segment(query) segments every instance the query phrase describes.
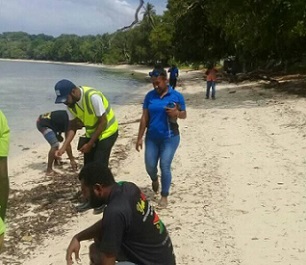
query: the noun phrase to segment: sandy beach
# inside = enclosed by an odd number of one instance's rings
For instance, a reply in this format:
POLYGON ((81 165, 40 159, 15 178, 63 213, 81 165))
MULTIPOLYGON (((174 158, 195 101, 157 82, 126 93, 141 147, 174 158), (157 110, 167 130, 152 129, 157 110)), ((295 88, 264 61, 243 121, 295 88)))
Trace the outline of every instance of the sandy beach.
MULTIPOLYGON (((202 71, 181 71, 178 89, 185 97, 187 109, 187 120, 179 120, 181 136, 181 142, 173 162, 173 177, 168 208, 157 211, 170 233, 174 247, 178 265, 224 265, 231 264, 254 265, 301 265, 306 264, 306 183, 305 179, 306 155, 306 99, 270 88, 258 82, 248 82, 237 85, 223 82, 217 84, 217 100, 205 100, 202 71)), ((9 157, 9 173, 11 185, 10 206, 8 213, 8 228, 4 251, 0 258, 0 264, 49 265, 65 264, 65 251, 73 235, 101 218, 90 211, 83 213, 75 213, 74 206, 79 202, 76 194, 79 189, 77 174, 69 170, 68 160, 64 158, 60 177, 46 177, 43 172, 45 168, 49 147, 46 143, 30 149, 24 148, 17 157, 9 157)), ((110 164, 117 180, 132 181, 138 185, 155 206, 159 198, 151 190, 151 183, 144 166, 144 152, 135 151, 135 145, 142 108, 140 100, 138 104, 121 106, 114 109, 120 125, 120 135, 113 150, 110 164)), ((89 264, 88 255, 88 247, 91 242, 83 242, 81 249, 81 260, 83 265, 89 264)), ((73 152, 82 166, 82 157, 76 152, 76 138, 73 152)), ((132 70, 147 73, 149 69, 137 67, 132 70)), ((152 88, 149 83, 143 90, 143 95, 152 88)))

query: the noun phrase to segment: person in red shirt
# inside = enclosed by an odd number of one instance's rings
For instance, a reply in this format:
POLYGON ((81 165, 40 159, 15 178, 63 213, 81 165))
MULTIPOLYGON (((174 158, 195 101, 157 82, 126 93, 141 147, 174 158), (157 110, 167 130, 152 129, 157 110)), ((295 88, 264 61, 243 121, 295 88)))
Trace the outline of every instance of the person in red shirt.
POLYGON ((218 70, 214 68, 213 64, 212 63, 207 69, 205 73, 207 82, 206 95, 206 99, 209 99, 210 93, 210 89, 212 89, 211 97, 214 101, 215 97, 215 90, 217 75, 218 70))

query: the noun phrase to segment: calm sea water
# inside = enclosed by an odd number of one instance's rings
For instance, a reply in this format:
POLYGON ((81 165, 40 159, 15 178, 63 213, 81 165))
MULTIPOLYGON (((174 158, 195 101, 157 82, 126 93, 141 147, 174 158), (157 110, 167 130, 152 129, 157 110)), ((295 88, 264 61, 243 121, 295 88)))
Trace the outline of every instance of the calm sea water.
POLYGON ((135 102, 139 100, 137 92, 145 86, 145 78, 137 78, 129 73, 117 72, 97 67, 77 66, 64 64, 5 61, 0 61, 0 109, 6 114, 11 131, 11 142, 10 153, 15 155, 24 148, 30 148, 34 145, 43 143, 44 139, 39 133, 36 128, 36 119, 40 114, 51 111, 65 108, 64 104, 54 104, 55 98, 54 86, 56 82, 63 78, 68 79, 77 85, 85 85, 93 87, 102 91, 106 96, 114 107, 121 104, 135 102))

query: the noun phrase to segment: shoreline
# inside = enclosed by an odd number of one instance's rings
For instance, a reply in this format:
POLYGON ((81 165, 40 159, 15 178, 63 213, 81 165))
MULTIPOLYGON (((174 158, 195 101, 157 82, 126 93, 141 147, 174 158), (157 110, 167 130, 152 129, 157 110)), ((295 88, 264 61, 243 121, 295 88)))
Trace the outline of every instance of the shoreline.
POLYGON ((81 66, 93 67, 102 68, 113 70, 118 70, 127 72, 134 72, 148 75, 148 72, 152 70, 152 67, 139 65, 130 65, 126 64, 118 65, 109 65, 93 63, 89 63, 81 62, 83 63, 74 62, 70 62, 52 61, 42 60, 22 59, 10 59, 0 58, 0 61, 15 62, 22 62, 35 63, 56 64, 70 65, 81 66))

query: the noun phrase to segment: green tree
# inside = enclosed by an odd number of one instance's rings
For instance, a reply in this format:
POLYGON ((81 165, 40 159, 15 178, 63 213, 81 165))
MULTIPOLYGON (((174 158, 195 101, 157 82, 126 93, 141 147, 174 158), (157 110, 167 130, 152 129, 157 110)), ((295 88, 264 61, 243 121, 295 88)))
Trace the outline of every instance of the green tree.
POLYGON ((225 50, 231 47, 230 43, 223 37, 225 36, 221 28, 217 25, 209 23, 208 17, 211 12, 209 8, 209 1, 197 0, 169 0, 168 3, 169 14, 165 14, 173 18, 173 24, 174 30, 172 43, 175 48, 175 57, 181 61, 186 62, 202 62, 216 60, 224 55, 225 50))
POLYGON ((3 33, 1 39, 3 40, 2 45, 2 49, 5 48, 2 52, 2 56, 5 58, 18 59, 27 59, 29 58, 27 54, 27 52, 30 46, 31 42, 30 36, 26 33, 22 32, 5 32, 7 33, 3 33))
POLYGON ((81 54, 79 48, 80 46, 79 37, 75 35, 70 35, 62 34, 55 40, 53 48, 53 52, 52 52, 54 60, 59 61, 68 61, 77 62, 81 61, 81 54))
POLYGON ((172 43, 172 39, 174 30, 173 26, 170 22, 168 23, 164 20, 165 18, 158 17, 158 21, 157 25, 153 28, 149 36, 150 45, 154 54, 155 61, 156 60, 160 61, 164 64, 165 64, 167 63, 169 59, 173 58, 174 54, 174 51, 172 43))
POLYGON ((155 27, 155 23, 156 11, 151 3, 147 3, 145 7, 144 6, 143 19, 142 23, 146 23, 148 24, 153 28, 155 27))
POLYGON ((305 34, 305 29, 302 25, 301 30, 296 30, 305 20, 306 16, 305 1, 297 0, 290 1, 288 0, 269 0, 265 1, 261 0, 231 1, 217 0, 209 4, 210 9, 215 16, 209 15, 209 22, 222 28, 226 36, 231 42, 235 48, 234 54, 247 64, 249 69, 253 69, 272 60, 276 61, 280 60, 282 61, 295 60, 299 57, 305 43, 305 36, 303 36, 303 31, 305 34))

